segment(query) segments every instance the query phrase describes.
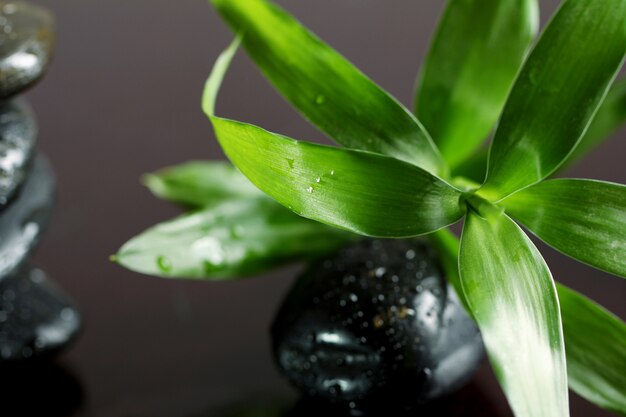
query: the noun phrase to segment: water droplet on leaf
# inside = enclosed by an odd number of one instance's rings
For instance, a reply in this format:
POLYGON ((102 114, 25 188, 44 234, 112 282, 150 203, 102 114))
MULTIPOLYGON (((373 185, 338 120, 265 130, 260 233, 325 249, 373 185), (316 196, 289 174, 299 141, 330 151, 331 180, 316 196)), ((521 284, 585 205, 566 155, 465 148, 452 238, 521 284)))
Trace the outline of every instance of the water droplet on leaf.
POLYGON ((172 266, 171 262, 167 257, 163 256, 158 256, 156 260, 157 266, 162 272, 169 272, 172 270, 172 266))

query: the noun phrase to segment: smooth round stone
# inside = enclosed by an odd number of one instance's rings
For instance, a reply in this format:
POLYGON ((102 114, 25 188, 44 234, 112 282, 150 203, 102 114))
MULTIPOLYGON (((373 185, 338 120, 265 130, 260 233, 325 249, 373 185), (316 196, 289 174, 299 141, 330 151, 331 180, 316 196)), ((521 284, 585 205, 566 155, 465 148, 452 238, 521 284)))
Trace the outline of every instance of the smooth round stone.
POLYGON ((454 391, 468 381, 484 357, 482 341, 478 329, 465 312, 455 292, 445 281, 434 252, 421 240, 365 240, 315 264, 298 279, 288 294, 272 325, 273 351, 279 370, 305 395, 337 404, 349 405, 350 409, 363 409, 382 401, 399 409, 432 400, 454 391))
POLYGON ((43 271, 26 264, 0 282, 0 363, 10 362, 39 357, 54 353, 67 346, 76 336, 81 326, 81 319, 80 315, 66 295, 49 280, 43 271))
POLYGON ((16 191, 22 184, 28 167, 32 161, 36 146, 38 129, 35 116, 30 107, 22 100, 0 103, 0 207, 6 204, 14 195, 16 191))
POLYGON ((0 2, 0 99, 5 99, 14 95, 31 86, 43 76, 49 64, 52 54, 54 43, 54 22, 51 14, 44 9, 24 2, 0 2))
POLYGON ((0 284, 6 275, 12 272, 27 256, 34 248, 38 242, 43 230, 49 219, 53 208, 55 195, 55 179, 49 163, 41 156, 37 156, 28 174, 24 185, 20 188, 19 193, 14 199, 0 214, 0 284))

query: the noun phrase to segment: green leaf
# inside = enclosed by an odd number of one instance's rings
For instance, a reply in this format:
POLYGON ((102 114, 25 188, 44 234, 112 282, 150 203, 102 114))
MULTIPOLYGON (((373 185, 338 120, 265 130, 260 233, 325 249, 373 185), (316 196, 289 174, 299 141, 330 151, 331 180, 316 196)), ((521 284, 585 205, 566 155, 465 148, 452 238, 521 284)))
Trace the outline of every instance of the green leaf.
POLYGON ((600 107, 587 131, 574 151, 564 164, 568 165, 574 163, 586 154, 598 146, 626 122, 626 77, 616 82, 609 91, 604 101, 600 107))
POLYGON ((505 215, 491 221, 483 219, 469 210, 461 239, 460 258, 460 275, 465 297, 478 324, 494 370, 514 412, 517 417, 556 417, 568 415, 567 378, 560 313, 555 287, 549 269, 533 244, 517 225, 505 215))
MULTIPOLYGON (((626 374, 621 370, 626 369, 626 324, 612 314, 585 297, 562 285, 556 284, 561 311, 567 362, 569 387, 587 400, 601 407, 608 409, 626 417, 626 374)), ((458 272, 453 271, 458 264, 459 241, 448 229, 443 229, 428 236, 442 258, 442 262, 448 278, 455 288, 469 312, 465 296, 461 289, 457 289, 458 272)))
POLYGON ((626 356, 626 324, 617 317, 595 303, 574 291, 562 285, 557 285, 558 294, 561 306, 570 387, 580 395, 591 402, 626 417, 626 356))
POLYGON ((248 53, 275 87, 311 122, 345 147, 367 150, 384 154, 413 163, 433 173, 444 173, 445 166, 438 151, 427 133, 414 116, 396 100, 369 79, 342 56, 306 29, 287 13, 270 2, 262 0, 211 0, 215 7, 236 32, 243 34, 242 42, 248 53))
POLYGON ((291 210, 302 216, 364 235, 383 237, 410 237, 430 232, 455 223, 464 214, 459 204, 461 192, 431 174, 416 166, 387 156, 361 151, 338 148, 298 141, 274 134, 255 126, 213 116, 211 118, 217 138, 228 157, 258 188, 291 210))
POLYGON ((571 179, 556 179, 545 181, 525 189, 505 199, 501 204, 510 215, 551 246, 569 256, 600 269, 626 278, 626 186, 617 184, 593 180, 571 179))
MULTIPOLYGON (((576 163, 585 155, 601 144, 626 123, 626 77, 617 81, 610 89, 606 97, 599 108, 592 121, 588 129, 574 150, 562 165, 554 173, 561 171, 576 163)), ((488 155, 487 154, 487 149, 479 149, 469 158, 465 160, 460 164, 452 169, 452 176, 463 176, 477 182, 483 182, 486 172, 488 155)))
POLYGON ((426 233, 442 228, 459 220, 463 214, 459 201, 461 192, 424 170, 412 164, 386 156, 363 151, 336 148, 298 141, 272 133, 255 126, 214 116, 211 112, 220 86, 236 47, 236 42, 221 54, 207 81, 203 97, 203 107, 213 124, 216 136, 229 159, 261 190, 291 210, 302 216, 364 235, 387 237, 408 237, 426 233))
POLYGON ((487 137, 499 117, 509 92, 538 28, 538 6, 536 0, 485 0, 479 1, 449 0, 421 74, 416 102, 417 115, 432 136, 446 161, 453 168, 470 155, 487 137))
POLYGON ((289 262, 317 256, 336 249, 355 236, 336 229, 327 227, 295 215, 267 197, 227 200, 206 209, 179 217, 151 228, 127 242, 114 257, 115 261, 127 268, 140 273, 171 278, 222 279, 257 273, 289 262))
POLYGON ((202 107, 204 112, 208 115, 213 115, 215 112, 215 103, 224 78, 237 51, 241 42, 241 37, 237 36, 231 43, 218 57, 213 67, 210 75, 206 83, 202 99, 202 107))
POLYGON ((533 184, 550 175, 564 160, 574 148, 585 131, 620 67, 626 52, 626 0, 591 1, 587 0, 566 0, 546 29, 525 63, 508 99, 490 150, 488 173, 486 183, 478 193, 492 201, 497 201, 518 190, 533 184))
POLYGON ((175 166, 163 169, 157 172, 145 175, 143 181, 156 197, 194 209, 203 208, 218 204, 229 199, 253 198, 265 195, 253 185, 235 168, 229 162, 219 161, 192 161, 175 166))
MULTIPOLYGON (((593 119, 588 129, 574 150, 562 165, 554 173, 560 172, 576 163, 585 155, 601 144, 626 123, 626 78, 618 81, 612 86, 593 119)), ((485 177, 487 166, 488 153, 486 148, 477 150, 471 156, 452 168, 451 177, 464 177, 476 182, 482 183, 485 177)))

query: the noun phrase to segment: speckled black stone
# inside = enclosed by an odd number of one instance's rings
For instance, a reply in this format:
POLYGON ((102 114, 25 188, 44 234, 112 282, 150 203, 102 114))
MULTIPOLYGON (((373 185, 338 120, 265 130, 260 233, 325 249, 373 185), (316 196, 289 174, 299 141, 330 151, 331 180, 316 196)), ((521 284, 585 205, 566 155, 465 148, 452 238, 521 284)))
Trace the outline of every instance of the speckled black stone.
POLYGON ((347 404, 352 408, 363 408, 381 401, 407 407, 432 400, 455 390, 468 380, 483 358, 484 350, 478 329, 462 308, 455 292, 445 281, 434 252, 421 240, 373 240, 369 239, 342 250, 334 256, 314 264, 299 278, 288 294, 272 326, 273 352, 280 371, 305 395, 330 402, 347 404))
POLYGON ((81 317, 66 295, 47 278, 44 272, 27 264, 25 264, 0 282, 0 364, 47 356, 67 346, 76 336, 81 326, 81 317))
POLYGON ((29 172, 26 181, 19 191, 19 195, 0 213, 0 282, 19 265, 23 262, 38 242, 52 212, 55 196, 55 179, 50 166, 43 156, 37 156, 29 172))
POLYGON ((21 99, 8 102, 0 103, 0 211, 10 200, 24 181, 26 172, 30 165, 34 156, 38 130, 35 117, 29 106, 21 99))
POLYGON ((35 83, 41 78, 47 69, 52 55, 54 44, 54 22, 50 13, 40 7, 20 1, 21 2, 0 2, 0 99, 5 99, 21 92, 35 83))

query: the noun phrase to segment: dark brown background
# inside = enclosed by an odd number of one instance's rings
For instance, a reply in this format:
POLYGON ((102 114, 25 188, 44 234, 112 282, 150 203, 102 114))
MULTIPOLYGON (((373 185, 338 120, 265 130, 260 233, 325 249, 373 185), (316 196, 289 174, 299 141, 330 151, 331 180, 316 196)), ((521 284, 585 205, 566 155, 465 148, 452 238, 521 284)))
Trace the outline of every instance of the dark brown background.
MULTIPOLYGON (((199 105, 201 88, 216 55, 233 37, 204 0, 40 0, 57 14, 59 41, 55 62, 47 78, 29 96, 39 115, 42 133, 41 147, 53 160, 60 183, 60 200, 54 221, 36 258, 78 301, 86 317, 86 330, 75 347, 60 358, 60 366, 75 378, 56 378, 58 369, 46 370, 47 392, 35 392, 31 404, 43 404, 47 411, 38 415, 104 416, 108 417, 217 415, 212 409, 260 397, 294 397, 290 389, 276 374, 270 359, 267 330, 274 310, 298 268, 290 268, 247 281, 215 283, 165 281, 133 274, 109 263, 107 259, 124 241, 154 223, 171 217, 178 211, 150 196, 137 180, 142 173, 191 159, 223 158, 199 105)), ((404 103, 410 104, 415 74, 444 3, 439 0, 408 1, 404 0, 303 0, 280 2, 404 103)), ((308 125, 275 94, 246 58, 240 54, 227 78, 219 103, 219 112, 301 139, 320 140, 322 135, 308 125)), ((577 288, 625 317, 626 282, 596 271, 543 248, 555 276, 577 288)), ((626 130, 569 174, 625 182, 626 130)), ((451 398, 462 411, 455 415, 484 415, 464 403, 484 404, 503 417, 511 414, 486 365, 468 394, 451 398)), ((572 404, 572 416, 608 415, 574 397, 572 404)), ((557 1, 543 1, 544 20, 557 1)))

